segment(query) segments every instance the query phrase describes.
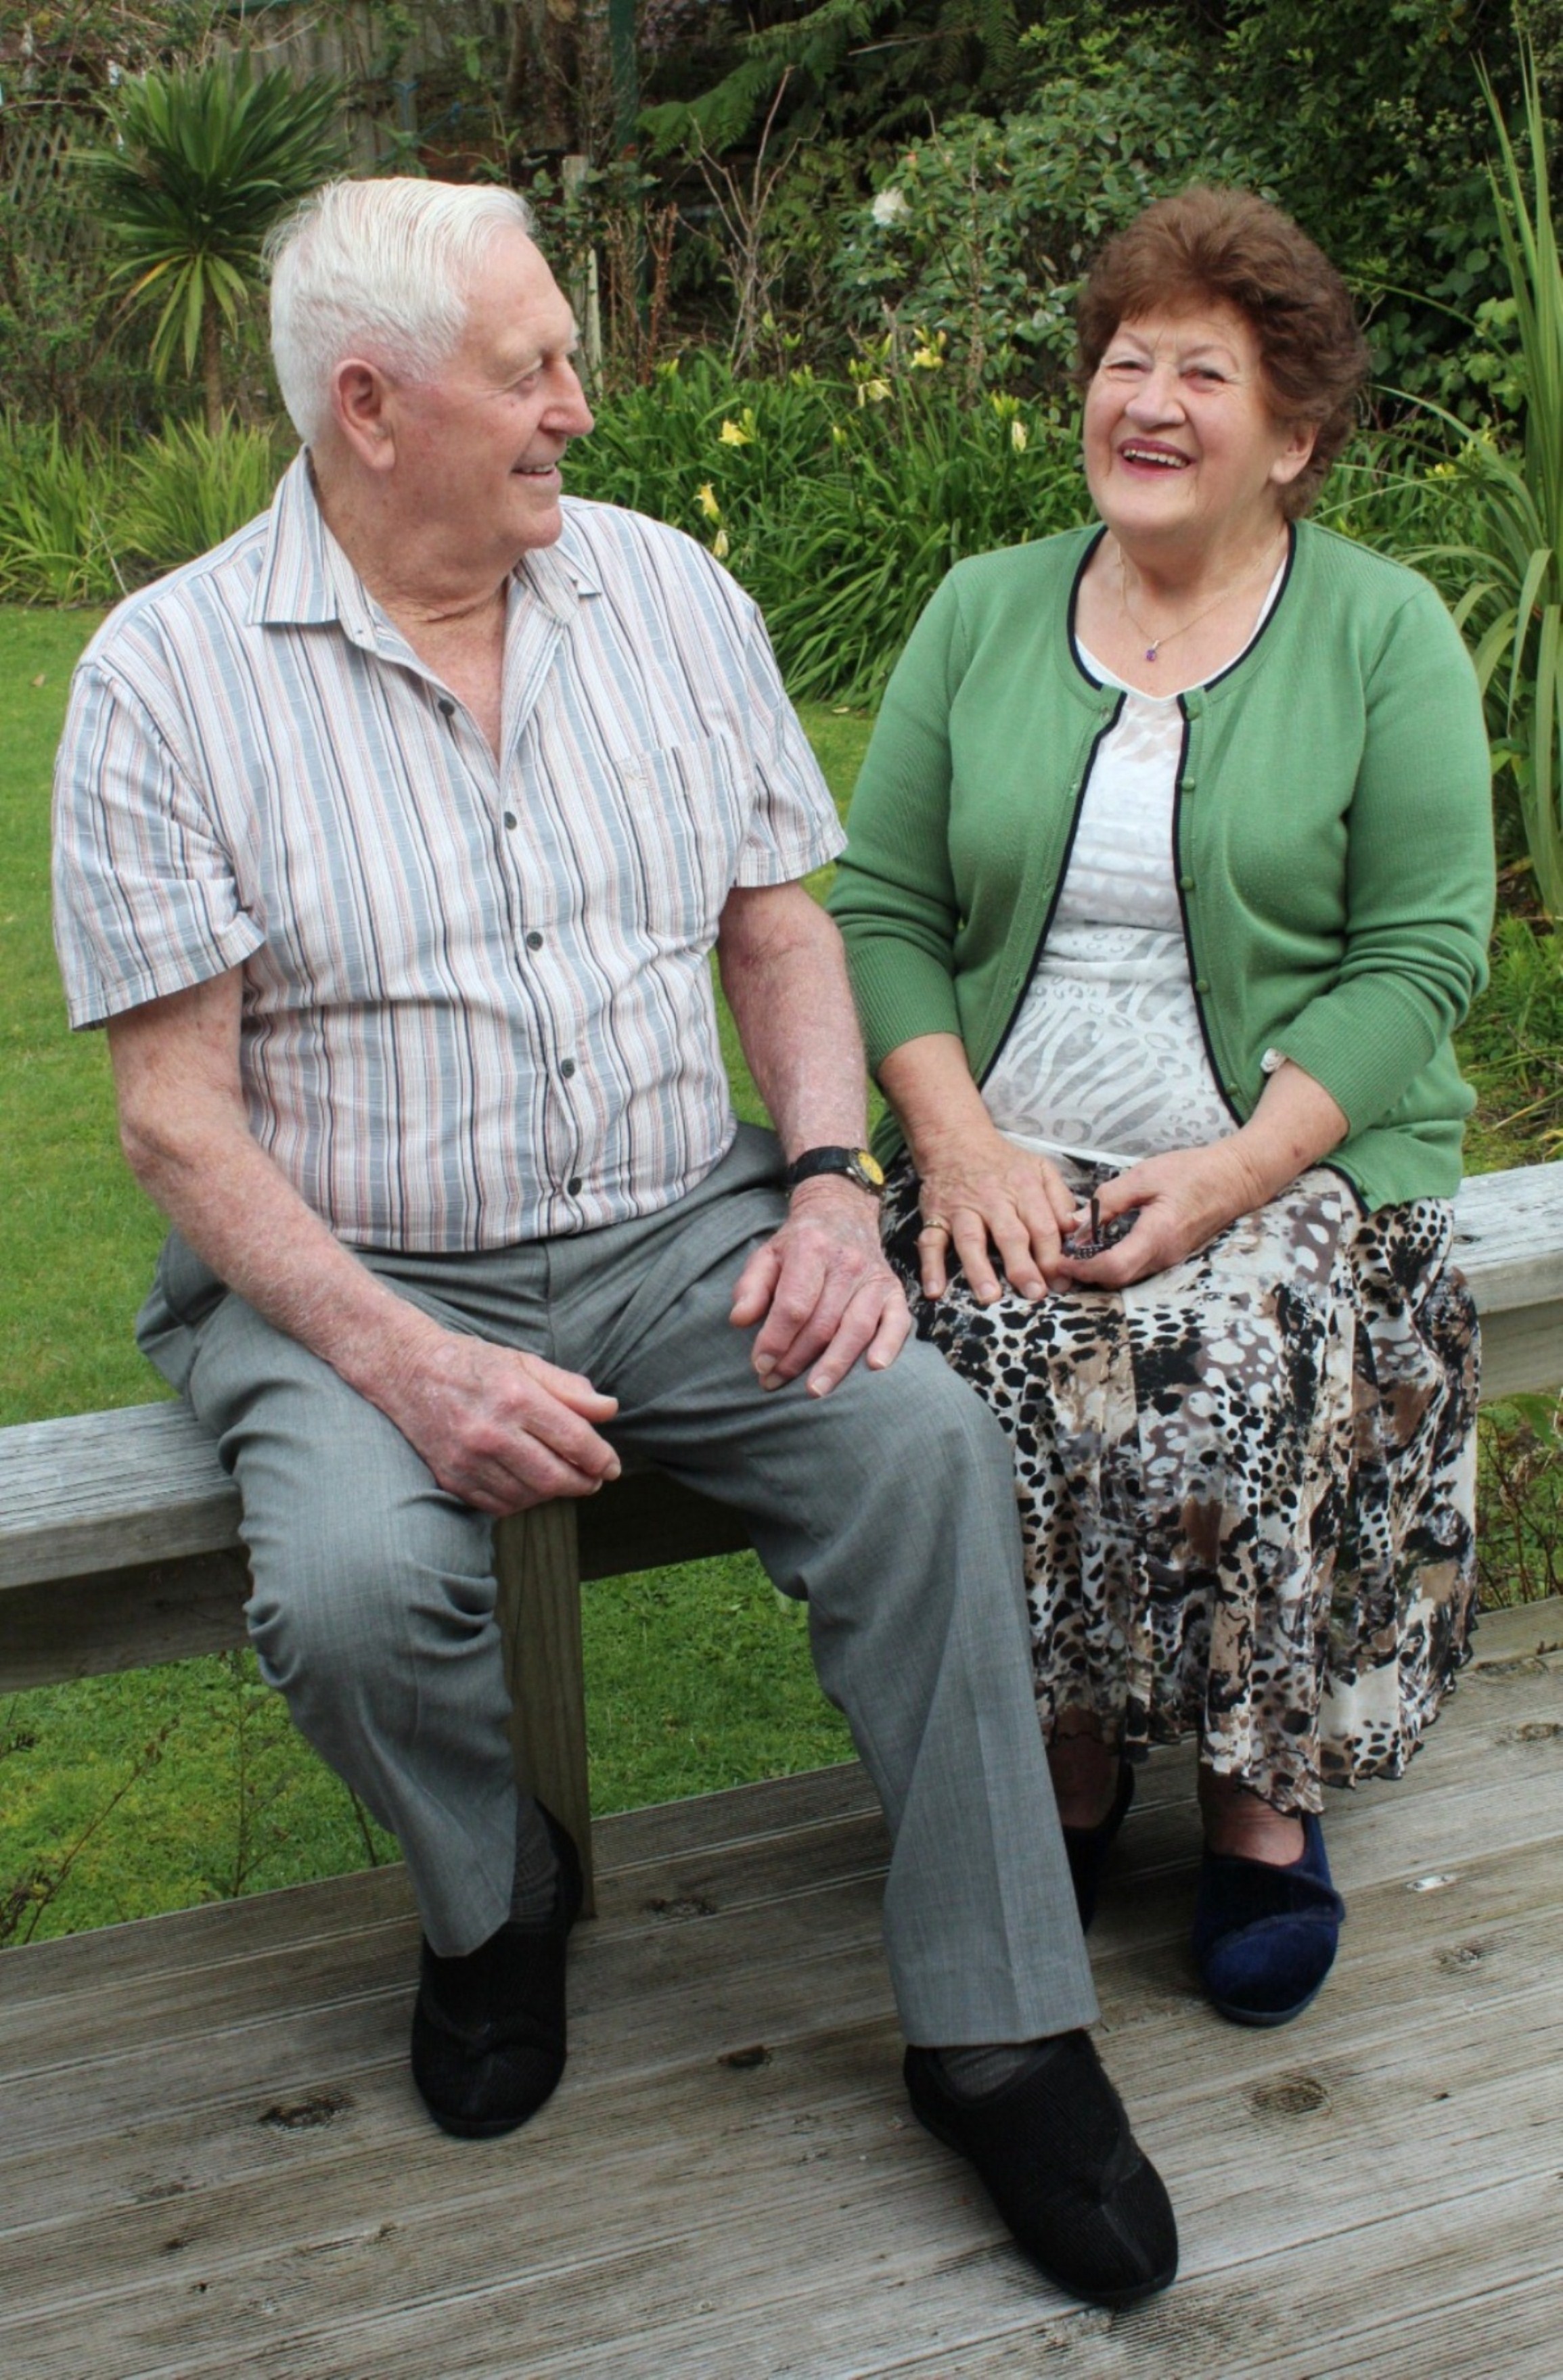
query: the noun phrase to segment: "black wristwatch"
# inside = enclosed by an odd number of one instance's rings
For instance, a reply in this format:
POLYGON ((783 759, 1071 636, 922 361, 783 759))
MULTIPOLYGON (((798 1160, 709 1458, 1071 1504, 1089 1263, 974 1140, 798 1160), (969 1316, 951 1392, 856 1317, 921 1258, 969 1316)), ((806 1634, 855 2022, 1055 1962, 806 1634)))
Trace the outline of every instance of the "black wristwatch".
POLYGON ((804 1151, 786 1168, 782 1181, 788 1195, 805 1181, 823 1174, 841 1174, 877 1198, 884 1193, 885 1175, 872 1153, 867 1148, 826 1146, 804 1151))

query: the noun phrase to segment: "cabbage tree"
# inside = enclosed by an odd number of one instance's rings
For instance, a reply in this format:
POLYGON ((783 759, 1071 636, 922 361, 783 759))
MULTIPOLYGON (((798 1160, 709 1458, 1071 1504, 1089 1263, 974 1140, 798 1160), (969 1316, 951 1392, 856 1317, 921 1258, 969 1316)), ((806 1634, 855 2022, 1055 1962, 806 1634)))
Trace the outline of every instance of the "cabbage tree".
POLYGON ((95 183, 101 211, 119 253, 113 277, 128 285, 131 302, 159 309, 151 344, 153 370, 164 379, 177 358, 189 372, 200 357, 208 433, 217 435, 223 414, 221 336, 262 279, 262 242, 277 216, 344 164, 339 87, 319 79, 299 84, 283 72, 255 73, 243 56, 150 73, 123 83, 109 115, 114 145, 89 152, 81 161, 95 183))

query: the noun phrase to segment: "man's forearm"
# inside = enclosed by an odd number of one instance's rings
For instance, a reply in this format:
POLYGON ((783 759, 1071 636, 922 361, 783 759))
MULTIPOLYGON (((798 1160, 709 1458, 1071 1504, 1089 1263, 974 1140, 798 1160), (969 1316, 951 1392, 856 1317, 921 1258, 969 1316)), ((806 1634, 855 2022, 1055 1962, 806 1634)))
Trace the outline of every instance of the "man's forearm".
POLYGON ((859 1146, 866 1133, 865 1065, 839 932, 800 884, 730 895, 718 948, 723 984, 747 1062, 788 1157, 824 1145, 859 1146))
POLYGON ((314 1214, 246 1129, 232 1130, 210 1119, 188 1119, 177 1137, 124 1133, 127 1156, 142 1187, 198 1256, 267 1321, 305 1346, 376 1402, 416 1359, 419 1342, 438 1340, 438 1326, 380 1282, 314 1214))
POLYGON ((440 1337, 438 1327, 376 1280, 310 1208, 251 1135, 228 1057, 237 1024, 238 988, 222 979, 114 1021, 109 1029, 126 1158, 141 1186, 199 1257, 275 1327, 301 1342, 377 1402, 408 1366, 440 1337))

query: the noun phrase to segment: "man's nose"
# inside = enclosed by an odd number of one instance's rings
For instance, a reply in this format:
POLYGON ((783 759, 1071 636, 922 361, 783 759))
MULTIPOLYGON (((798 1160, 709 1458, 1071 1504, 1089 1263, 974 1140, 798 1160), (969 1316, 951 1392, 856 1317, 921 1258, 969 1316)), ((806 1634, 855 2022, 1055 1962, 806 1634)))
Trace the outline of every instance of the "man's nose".
POLYGON ((594 426, 594 419, 579 375, 572 365, 566 363, 561 368, 560 382, 549 407, 548 426, 561 434, 577 437, 588 434, 594 426))

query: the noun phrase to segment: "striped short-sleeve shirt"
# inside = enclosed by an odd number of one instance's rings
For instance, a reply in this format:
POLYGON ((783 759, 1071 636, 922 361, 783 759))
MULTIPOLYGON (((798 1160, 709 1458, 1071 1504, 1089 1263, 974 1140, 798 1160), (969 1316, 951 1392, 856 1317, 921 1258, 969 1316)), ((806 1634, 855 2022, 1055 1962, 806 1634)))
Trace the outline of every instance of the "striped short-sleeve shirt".
POLYGON ((834 856, 843 842, 831 799, 784 692, 755 607, 691 539, 626 510, 568 500, 559 542, 525 555, 508 588, 500 755, 371 598, 325 526, 300 455, 268 513, 219 549, 120 605, 79 664, 55 777, 55 933, 72 1024, 79 1027, 242 966, 241 1075, 251 1130, 307 1202, 348 1243, 438 1252, 496 1246, 631 1220, 683 1196, 718 1160, 735 1131, 707 965, 728 890, 792 881, 834 856))

